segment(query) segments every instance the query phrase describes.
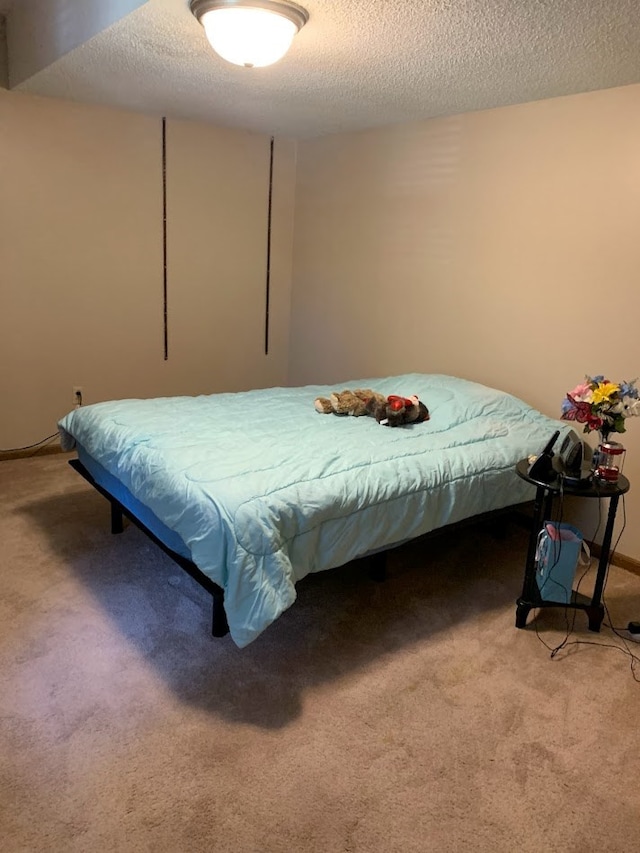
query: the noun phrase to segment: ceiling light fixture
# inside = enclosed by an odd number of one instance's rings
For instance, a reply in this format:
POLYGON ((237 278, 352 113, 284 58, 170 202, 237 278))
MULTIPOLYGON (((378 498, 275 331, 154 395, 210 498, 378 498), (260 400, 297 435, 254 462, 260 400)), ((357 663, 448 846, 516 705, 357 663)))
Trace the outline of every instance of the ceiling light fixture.
POLYGON ((249 67, 263 67, 274 63, 285 55, 294 37, 308 20, 309 16, 306 10, 289 0, 190 0, 190 10, 204 27, 207 38, 215 51, 224 59, 234 64, 249 67))

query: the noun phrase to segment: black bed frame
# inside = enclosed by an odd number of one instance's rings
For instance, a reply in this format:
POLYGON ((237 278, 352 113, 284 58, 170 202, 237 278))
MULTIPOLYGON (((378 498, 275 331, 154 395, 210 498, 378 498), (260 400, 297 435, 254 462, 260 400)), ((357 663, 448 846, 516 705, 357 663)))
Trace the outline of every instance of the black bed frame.
MULTIPOLYGON (((71 459, 68 464, 109 501, 111 509, 111 534, 121 534, 124 530, 124 516, 140 529, 176 563, 212 596, 212 628, 211 632, 214 637, 224 637, 229 631, 224 604, 224 590, 202 572, 194 563, 167 546, 129 509, 122 504, 106 489, 96 481, 84 465, 77 459, 71 459)), ((383 581, 386 577, 386 551, 381 551, 370 556, 369 576, 375 581, 383 581)))
POLYGON ((208 577, 191 561, 174 551, 166 545, 143 523, 137 518, 133 512, 123 505, 110 493, 102 486, 96 482, 92 475, 78 459, 70 459, 69 464, 109 501, 111 509, 111 534, 119 534, 123 532, 124 526, 123 520, 125 516, 138 527, 159 547, 207 591, 213 598, 212 633, 213 637, 224 637, 229 631, 224 605, 224 590, 208 577))
MULTIPOLYGON (((124 529, 123 519, 125 516, 141 530, 176 563, 212 596, 212 628, 211 632, 214 637, 223 637, 229 633, 229 629, 224 606, 224 590, 207 576, 192 562, 167 546, 129 509, 122 504, 106 489, 95 481, 92 475, 78 459, 70 459, 69 464, 92 486, 109 501, 111 509, 111 534, 121 534, 124 529)), ((483 513, 461 521, 452 523, 423 535, 419 538, 428 539, 445 531, 463 527, 483 521, 491 525, 497 538, 502 538, 503 528, 497 523, 507 516, 520 525, 526 526, 531 512, 531 502, 508 507, 483 513)), ((374 581, 381 582, 385 580, 387 575, 387 554, 397 546, 392 546, 388 549, 366 555, 368 576, 374 581)))

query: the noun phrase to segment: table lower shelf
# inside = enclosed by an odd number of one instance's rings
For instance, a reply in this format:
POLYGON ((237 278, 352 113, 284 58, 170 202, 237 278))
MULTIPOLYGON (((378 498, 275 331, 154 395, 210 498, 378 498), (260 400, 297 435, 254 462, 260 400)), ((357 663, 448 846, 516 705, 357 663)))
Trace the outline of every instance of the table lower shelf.
POLYGON ((529 599, 521 597, 516 601, 516 619, 515 624, 516 628, 525 628, 530 611, 537 608, 560 608, 585 611, 587 615, 589 631, 599 632, 604 618, 605 612, 603 604, 593 604, 592 599, 580 593, 573 591, 571 601, 567 603, 550 601, 534 596, 529 599))

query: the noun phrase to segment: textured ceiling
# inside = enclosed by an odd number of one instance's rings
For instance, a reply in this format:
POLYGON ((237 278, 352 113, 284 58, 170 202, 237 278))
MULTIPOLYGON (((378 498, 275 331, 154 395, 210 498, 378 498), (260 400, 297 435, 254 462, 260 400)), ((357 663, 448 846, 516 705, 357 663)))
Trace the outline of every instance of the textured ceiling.
MULTIPOLYGON (((142 6, 16 85, 19 90, 278 134, 312 136, 469 111, 640 82, 640 0, 303 0, 299 0, 310 13, 310 20, 295 39, 289 54, 278 64, 265 69, 245 69, 229 65, 215 55, 207 44, 203 29, 188 10, 188 0, 148 0, 142 6)), ((12 0, 0 0, 0 11, 7 11, 7 25, 11 30, 12 0)), ((64 0, 67 6, 83 0, 64 0)), ((18 5, 29 0, 13 0, 18 5)))

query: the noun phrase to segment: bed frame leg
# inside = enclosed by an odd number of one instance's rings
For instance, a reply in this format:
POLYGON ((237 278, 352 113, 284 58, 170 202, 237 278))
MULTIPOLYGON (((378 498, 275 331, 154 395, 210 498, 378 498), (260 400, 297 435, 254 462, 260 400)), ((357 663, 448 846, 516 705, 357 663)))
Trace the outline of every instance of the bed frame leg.
POLYGON ((110 503, 111 509, 111 534, 118 534, 122 533, 124 529, 123 516, 122 510, 119 504, 112 500, 110 503))
POLYGON ((378 582, 382 582, 386 580, 387 576, 387 556, 386 551, 380 551, 370 556, 370 564, 368 572, 370 579, 378 582))
POLYGON ((212 635, 217 638, 226 636, 229 632, 226 614, 224 608, 224 595, 222 589, 221 591, 212 593, 213 601, 212 626, 212 635))

